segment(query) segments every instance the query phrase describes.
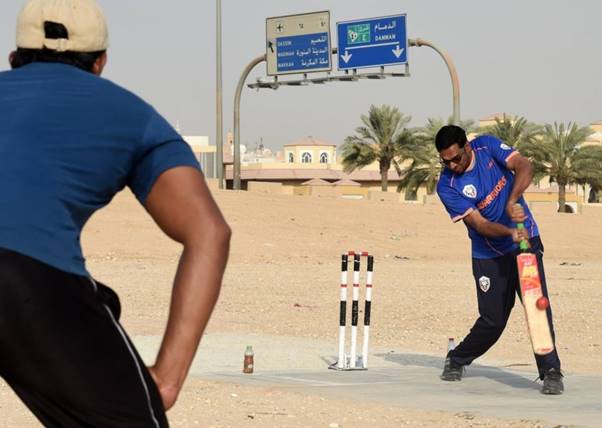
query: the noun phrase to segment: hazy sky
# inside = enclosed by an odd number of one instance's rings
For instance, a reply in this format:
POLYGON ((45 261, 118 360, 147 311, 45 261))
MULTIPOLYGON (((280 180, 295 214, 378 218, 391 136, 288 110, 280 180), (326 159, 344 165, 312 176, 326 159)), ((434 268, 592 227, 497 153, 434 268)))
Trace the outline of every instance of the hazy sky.
MULTIPOLYGON (((336 21, 407 13, 408 37, 429 40, 452 56, 460 77, 462 118, 476 119, 502 111, 524 116, 534 122, 577 121, 581 126, 602 119, 602 1, 455 0, 451 1, 415 0, 400 1, 386 0, 359 1, 325 0, 222 0, 223 36, 224 132, 232 128, 234 89, 243 69, 251 59, 265 52, 265 17, 330 9, 332 41, 336 47, 336 21)), ((110 33, 109 63, 104 76, 135 92, 151 103, 173 124, 179 122, 182 133, 190 135, 209 135, 213 144, 215 132, 215 0, 99 0, 108 18, 110 33)), ((373 104, 392 104, 413 118, 412 126, 421 126, 428 117, 447 117, 451 115, 452 101, 450 78, 443 62, 431 48, 414 48, 409 51, 411 77, 353 83, 334 82, 318 86, 281 88, 277 91, 245 89, 242 96, 241 141, 252 146, 262 138, 267 147, 277 148, 297 138, 310 135, 338 144, 360 124, 359 117, 373 104)), ((15 18, 24 0, 2 0, 0 8, 0 50, 7 54, 14 46, 15 18)), ((266 75, 265 64, 260 64, 252 72, 248 83, 266 75)), ((8 67, 7 60, 2 60, 0 70, 8 67)))

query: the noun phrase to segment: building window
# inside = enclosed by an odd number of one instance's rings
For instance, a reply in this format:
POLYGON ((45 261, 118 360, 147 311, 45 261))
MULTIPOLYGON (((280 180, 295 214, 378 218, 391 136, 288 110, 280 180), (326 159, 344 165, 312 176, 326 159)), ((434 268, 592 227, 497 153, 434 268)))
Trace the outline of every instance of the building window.
POLYGON ((294 163, 294 154, 291 152, 289 152, 288 155, 288 163, 294 163))
POLYGON ((328 153, 326 152, 322 152, 320 155, 320 163, 327 164, 328 162, 328 153))
POLYGON ((304 152, 302 155, 301 159, 302 163, 312 163, 312 157, 311 153, 307 152, 304 152))

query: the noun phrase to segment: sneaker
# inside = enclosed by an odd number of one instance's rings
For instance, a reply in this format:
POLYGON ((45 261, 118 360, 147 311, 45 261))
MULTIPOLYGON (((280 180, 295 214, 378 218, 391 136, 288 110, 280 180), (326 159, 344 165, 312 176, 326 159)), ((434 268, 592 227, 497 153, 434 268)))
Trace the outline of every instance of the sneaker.
POLYGON ((452 362, 450 357, 447 357, 445 361, 444 368, 442 373, 440 379, 444 381, 461 381, 464 369, 464 366, 456 364, 452 362))
POLYGON ((564 389, 563 380, 562 381, 563 375, 559 370, 553 368, 548 370, 544 374, 543 385, 541 389, 541 393, 548 395, 559 395, 563 393, 564 389))

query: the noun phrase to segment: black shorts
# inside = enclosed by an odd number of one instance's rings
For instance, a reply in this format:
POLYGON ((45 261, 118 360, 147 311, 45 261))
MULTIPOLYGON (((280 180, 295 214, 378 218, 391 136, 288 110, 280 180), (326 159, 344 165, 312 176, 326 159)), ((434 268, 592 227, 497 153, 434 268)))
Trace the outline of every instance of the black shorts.
POLYGON ((31 258, 12 251, 0 249, 0 375, 46 427, 168 427, 167 421, 160 396, 149 372, 123 329, 118 322, 120 311, 119 299, 113 291, 92 279, 64 272, 31 258))

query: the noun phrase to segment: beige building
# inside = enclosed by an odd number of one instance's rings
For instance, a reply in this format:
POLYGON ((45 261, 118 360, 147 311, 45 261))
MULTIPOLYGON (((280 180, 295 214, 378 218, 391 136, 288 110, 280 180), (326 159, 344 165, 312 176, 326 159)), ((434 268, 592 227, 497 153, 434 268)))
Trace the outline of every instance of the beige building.
MULTIPOLYGON (((246 190, 252 182, 256 188, 258 183, 280 183, 279 189, 282 193, 304 195, 333 195, 354 198, 369 197, 370 192, 380 192, 381 186, 381 179, 377 163, 349 174, 345 173, 337 157, 337 145, 311 136, 296 140, 283 146, 282 160, 255 163, 245 162, 241 163, 241 187, 246 190), (327 189, 325 183, 332 185, 332 189, 327 189), (323 181, 309 182, 314 179, 323 181)), ((393 193, 395 198, 400 198, 395 192, 400 178, 392 168, 388 174, 389 184, 389 192, 393 193)), ((232 165, 226 165, 226 173, 227 187, 232 188, 232 165)))
POLYGON ((186 141, 201 164, 204 173, 207 178, 215 178, 217 165, 216 162, 216 147, 209 144, 209 136, 183 136, 183 139, 186 141))
POLYGON ((516 116, 507 113, 501 112, 502 113, 497 113, 486 116, 479 119, 479 126, 483 128, 485 127, 494 126, 496 123, 496 119, 501 121, 505 118, 509 118, 513 123, 516 118, 516 116))
POLYGON ((590 145, 595 144, 602 145, 602 120, 594 122, 590 125, 590 128, 595 132, 586 140, 586 144, 590 145))
POLYGON ((336 144, 327 143, 310 136, 309 137, 300 139, 294 142, 284 145, 284 159, 287 164, 294 164, 298 163, 305 164, 336 164, 336 144))

